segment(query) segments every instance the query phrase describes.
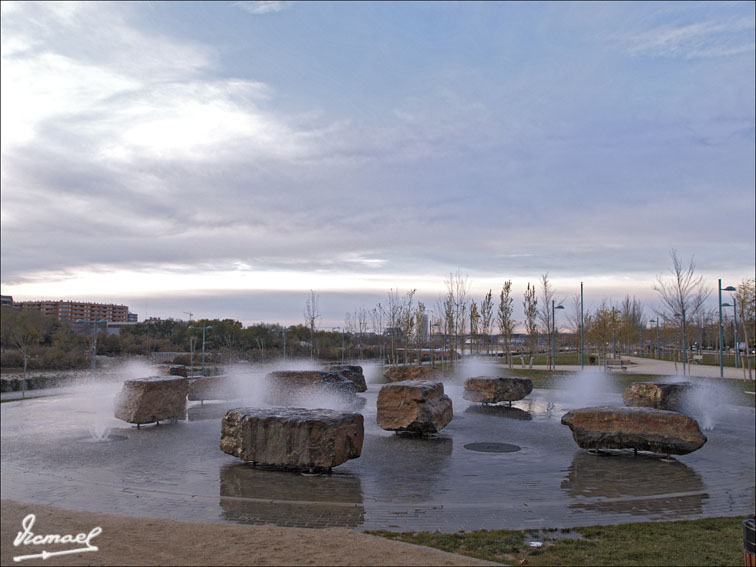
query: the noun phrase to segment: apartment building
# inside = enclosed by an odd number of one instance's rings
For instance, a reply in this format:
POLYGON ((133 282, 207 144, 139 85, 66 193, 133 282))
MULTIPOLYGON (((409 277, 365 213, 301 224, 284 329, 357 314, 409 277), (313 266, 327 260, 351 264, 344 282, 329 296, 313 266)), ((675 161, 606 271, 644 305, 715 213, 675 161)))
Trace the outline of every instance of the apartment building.
POLYGON ((61 321, 72 323, 78 320, 88 321, 104 320, 110 323, 129 323, 129 308, 125 305, 105 304, 85 302, 66 301, 60 300, 58 301, 31 301, 15 302, 14 307, 26 310, 39 310, 43 315, 54 317, 61 321))

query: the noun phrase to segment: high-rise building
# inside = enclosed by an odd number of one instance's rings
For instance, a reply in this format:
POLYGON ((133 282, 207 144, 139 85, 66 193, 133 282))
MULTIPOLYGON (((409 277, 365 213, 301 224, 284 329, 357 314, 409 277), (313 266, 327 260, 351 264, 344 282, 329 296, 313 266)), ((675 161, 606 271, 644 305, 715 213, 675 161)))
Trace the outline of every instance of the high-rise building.
POLYGON ((61 321, 72 323, 81 320, 88 322, 99 320, 104 320, 110 323, 128 323, 129 308, 125 305, 105 304, 86 302, 80 302, 57 300, 59 301, 31 301, 15 302, 14 306, 26 310, 37 310, 46 316, 54 317, 61 321))

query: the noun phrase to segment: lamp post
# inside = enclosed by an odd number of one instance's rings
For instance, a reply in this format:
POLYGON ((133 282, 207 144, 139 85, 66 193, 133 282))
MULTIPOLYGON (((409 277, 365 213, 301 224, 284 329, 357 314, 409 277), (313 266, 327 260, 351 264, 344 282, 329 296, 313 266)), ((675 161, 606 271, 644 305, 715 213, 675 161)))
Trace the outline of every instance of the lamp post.
POLYGON ((737 333, 736 307, 733 299, 733 304, 727 303, 727 302, 722 304, 722 307, 733 307, 734 312, 733 321, 734 340, 735 352, 735 369, 739 368, 738 344, 737 333))
POLYGON ((580 337, 580 356, 581 370, 584 369, 584 311, 583 286, 583 282, 581 282, 581 304, 580 337))
POLYGON ((657 316, 657 319, 653 319, 648 322, 655 323, 656 325, 656 357, 658 361, 660 359, 659 342, 659 320, 657 316))
MULTIPOLYGON (((206 330, 214 328, 211 326, 204 323, 202 325, 202 341, 201 362, 202 366, 201 367, 201 376, 204 377, 205 373, 205 357, 206 335, 206 330)), ((198 327, 193 326, 189 326, 190 329, 194 329, 198 327)))
POLYGON ((737 291, 735 287, 731 286, 727 286, 726 288, 722 288, 722 280, 718 279, 718 294, 719 316, 719 348, 720 370, 720 377, 724 377, 723 350, 723 338, 722 299, 722 291, 737 291))
POLYGON ((556 330, 555 309, 564 309, 563 305, 555 306, 555 302, 556 301, 552 300, 552 316, 553 330, 552 334, 553 338, 552 342, 553 364, 553 370, 556 370, 556 330))
POLYGON ((615 328, 615 317, 617 313, 621 313, 621 311, 617 310, 613 307, 612 310, 612 333, 613 355, 613 359, 617 360, 616 359, 616 349, 615 328))
POLYGON ((92 358, 92 369, 93 375, 96 374, 96 364, 97 342, 97 333, 99 324, 108 322, 104 319, 95 319, 91 321, 86 321, 82 319, 75 320, 78 323, 87 323, 91 322, 93 325, 93 332, 94 336, 92 358))

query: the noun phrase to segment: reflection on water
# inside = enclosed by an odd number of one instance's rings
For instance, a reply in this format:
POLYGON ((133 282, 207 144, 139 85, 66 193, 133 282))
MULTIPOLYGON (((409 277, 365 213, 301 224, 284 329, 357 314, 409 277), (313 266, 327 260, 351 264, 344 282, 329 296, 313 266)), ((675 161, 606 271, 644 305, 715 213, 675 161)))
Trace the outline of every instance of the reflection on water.
POLYGON ((529 412, 518 408, 499 405, 471 405, 463 412, 482 415, 487 415, 512 419, 521 420, 532 420, 532 414, 529 412))
POLYGON ((294 472, 242 463, 226 465, 220 469, 220 502, 224 519, 236 522, 259 524, 273 523, 280 525, 307 527, 340 526, 355 528, 360 526, 364 521, 363 495, 360 478, 352 474, 336 472, 329 474, 307 476, 294 472))
POLYGON ((187 420, 192 421, 219 420, 226 414, 228 410, 238 407, 238 403, 232 403, 224 402, 212 403, 206 402, 202 405, 198 405, 187 407, 187 420))
POLYGON ((444 482, 440 479, 450 467, 454 443, 451 437, 425 437, 390 435, 377 437, 366 437, 363 452, 372 455, 372 476, 380 481, 375 483, 376 497, 381 501, 397 502, 402 504, 427 502, 433 500, 439 496, 438 486, 444 482))
POLYGON ((657 456, 640 454, 636 456, 628 453, 603 453, 598 455, 580 451, 574 457, 561 486, 575 502, 569 507, 575 509, 642 515, 652 515, 656 518, 677 517, 682 513, 688 514, 701 513, 704 502, 708 499, 702 479, 696 471, 679 461, 662 459, 657 456))

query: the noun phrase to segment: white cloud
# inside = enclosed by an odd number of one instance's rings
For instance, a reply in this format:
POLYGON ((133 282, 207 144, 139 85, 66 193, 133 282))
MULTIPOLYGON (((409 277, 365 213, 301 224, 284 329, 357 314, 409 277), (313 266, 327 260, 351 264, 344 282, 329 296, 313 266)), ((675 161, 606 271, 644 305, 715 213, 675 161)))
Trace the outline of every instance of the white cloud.
POLYGON ((292 2, 271 0, 265 0, 261 1, 244 1, 234 2, 234 5, 252 14, 259 15, 283 11, 291 6, 292 2))
POLYGON ((673 25, 661 26, 640 32, 627 34, 619 38, 630 54, 667 57, 700 58, 725 56, 754 51, 753 41, 754 19, 745 17, 723 22, 710 20, 683 25, 673 25), (746 34, 741 32, 751 32, 746 34))

